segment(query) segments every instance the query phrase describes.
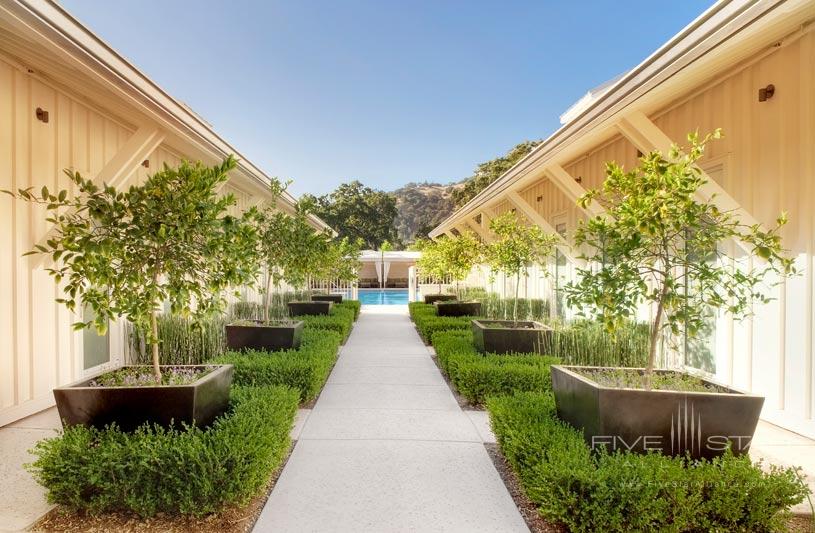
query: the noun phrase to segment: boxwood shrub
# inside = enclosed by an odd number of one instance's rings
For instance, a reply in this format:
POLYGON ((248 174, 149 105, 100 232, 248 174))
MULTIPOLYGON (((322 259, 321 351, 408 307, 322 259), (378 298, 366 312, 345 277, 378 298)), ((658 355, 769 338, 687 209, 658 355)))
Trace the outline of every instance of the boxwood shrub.
POLYGON ((344 301, 334 306, 335 307, 350 309, 354 312, 354 320, 356 320, 359 316, 361 308, 361 302, 357 300, 342 300, 344 301))
POLYGON ((435 308, 432 304, 426 304, 422 302, 410 302, 408 305, 410 318, 415 321, 417 316, 424 315, 436 315, 435 308))
POLYGON ((656 454, 602 453, 592 454, 579 432, 557 419, 552 395, 548 393, 519 393, 513 396, 492 397, 487 402, 493 428, 503 453, 518 476, 527 494, 547 520, 563 524, 572 532, 644 532, 659 531, 682 532, 711 531, 746 532, 786 530, 787 509, 805 498, 809 491, 799 480, 794 469, 766 468, 752 464, 749 458, 728 455, 712 461, 689 462, 681 458, 671 458, 656 454))
POLYGON ((112 427, 102 430, 78 426, 69 427, 59 436, 40 441, 31 452, 38 458, 28 467, 36 480, 47 489, 48 502, 91 513, 118 511, 131 511, 145 517, 160 513, 203 515, 217 511, 228 505, 244 503, 262 489, 283 460, 290 445, 289 434, 297 409, 298 392, 286 387, 260 388, 232 387, 230 409, 207 429, 192 427, 172 430, 146 425, 129 434, 112 427))
POLYGON ((270 352, 260 351, 230 352, 215 360, 215 364, 232 364, 234 368, 233 383, 238 385, 257 386, 287 385, 299 391, 300 402, 306 402, 315 398, 326 381, 336 359, 341 340, 340 333, 331 330, 306 328, 303 333, 302 345, 298 349, 270 352))
POLYGON ((532 354, 479 354, 475 348, 470 331, 449 330, 434 333, 432 339, 437 355, 439 364, 459 393, 471 403, 475 405, 483 405, 487 398, 491 396, 511 394, 518 391, 551 391, 550 366, 559 362, 556 358, 532 354))
POLYGON ((426 343, 430 343, 433 333, 440 331, 453 330, 470 330, 473 317, 440 317, 436 315, 436 309, 434 305, 421 303, 409 303, 409 309, 410 315, 421 337, 426 343))
POLYGON ((307 315, 294 317, 295 319, 304 321, 306 329, 329 330, 339 333, 343 342, 349 335, 355 319, 355 314, 353 309, 346 307, 341 307, 334 305, 328 315, 307 315))

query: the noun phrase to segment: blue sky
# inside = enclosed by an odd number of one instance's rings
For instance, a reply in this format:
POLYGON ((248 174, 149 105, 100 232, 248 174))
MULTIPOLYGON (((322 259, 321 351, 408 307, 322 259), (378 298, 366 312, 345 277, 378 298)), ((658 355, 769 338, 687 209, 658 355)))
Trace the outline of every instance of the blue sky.
POLYGON ((522 140, 544 138, 557 129, 559 115, 592 87, 636 65, 710 5, 711 1, 493 1, 310 1, 142 0, 136 1, 62 0, 62 5, 169 92, 193 108, 242 153, 270 174, 295 179, 292 192, 326 193, 345 180, 358 179, 371 186, 389 191, 409 181, 456 181, 469 175, 476 164, 501 154, 522 140))

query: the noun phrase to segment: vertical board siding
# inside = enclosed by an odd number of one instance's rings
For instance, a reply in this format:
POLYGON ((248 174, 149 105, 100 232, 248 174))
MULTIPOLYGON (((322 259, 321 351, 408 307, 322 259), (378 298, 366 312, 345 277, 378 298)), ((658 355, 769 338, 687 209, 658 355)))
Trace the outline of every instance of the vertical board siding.
MULTIPOLYGON (((800 274, 785 281, 770 291, 773 299, 768 305, 755 305, 753 317, 739 322, 722 313, 716 320, 716 379, 766 396, 764 418, 815 438, 815 372, 813 339, 815 335, 815 128, 815 32, 810 31, 762 57, 756 57, 717 82, 695 89, 651 116, 651 120, 674 141, 685 145, 687 134, 696 131, 703 134, 722 127, 724 138, 711 143, 701 163, 702 168, 756 219, 771 226, 782 211, 788 212, 789 223, 782 231, 785 246, 790 250, 800 274), (758 102, 758 89, 774 83, 776 94, 766 102, 758 102)), ((605 162, 614 161, 629 169, 637 163, 637 149, 623 138, 618 136, 562 166, 587 189, 599 187, 604 179, 605 162)), ((568 240, 583 214, 545 177, 519 193, 553 226, 556 217, 566 218, 568 240)), ((502 294, 511 293, 513 282, 499 278, 492 284, 474 270, 473 279, 502 294)), ((753 268, 753 259, 732 243, 723 243, 735 257, 733 268, 753 268)), ((495 215, 505 212, 512 207, 506 200, 494 206, 495 215)), ((544 283, 529 283, 541 295, 545 294, 544 283)))
MULTIPOLYGON (((0 263, 0 332, 0 427, 53 404, 52 388, 81 378, 84 372, 82 334, 73 331, 71 325, 78 318, 55 301, 61 290, 47 273, 47 262, 38 265, 35 258, 21 256, 49 231, 44 208, 0 195, 0 263)), ((0 59, 0 189, 11 189, 48 186, 50 190, 66 188, 76 193, 62 169, 73 169, 88 177, 96 176, 130 137, 133 131, 115 119, 85 105, 70 95, 41 82, 0 59), (49 111, 49 123, 39 122, 34 115, 37 106, 49 111)), ((177 166, 184 157, 163 144, 148 156, 148 167, 138 166, 123 184, 141 183, 165 165, 177 166)), ((111 357, 117 359, 124 355, 124 328, 116 324, 111 327, 111 357)), ((251 196, 227 184, 223 192, 235 194, 237 205, 230 211, 238 215, 252 203, 251 196)))
MULTIPOLYGON (((77 372, 81 367, 81 346, 69 325, 77 319, 55 300, 60 291, 46 270, 48 264, 38 264, 35 258, 21 256, 50 231, 43 206, 27 204, 4 195, 0 202, 0 245, 5 252, 0 260, 0 290, 4 296, 0 305, 0 425, 25 415, 27 404, 34 410, 51 402, 51 390, 56 386, 78 378, 77 372)), ((48 186, 52 190, 71 187, 62 169, 73 168, 90 175, 99 170, 131 133, 118 123, 78 103, 68 96, 36 80, 7 63, 0 61, 0 187, 7 189, 48 186), (49 112, 49 123, 43 123, 34 117, 37 106, 49 112)))
POLYGON ((751 214, 762 223, 772 225, 781 211, 787 211, 790 222, 782 231, 784 243, 794 258, 801 275, 786 280, 772 291, 774 301, 767 305, 756 306, 753 318, 738 323, 721 315, 717 321, 717 378, 766 395, 765 417, 811 436, 815 434, 813 419, 813 294, 813 230, 815 226, 815 189, 813 171, 813 157, 815 117, 813 74, 815 70, 815 37, 809 32, 692 97, 671 106, 651 119, 675 141, 684 142, 687 132, 705 133, 722 127, 724 138, 711 144, 701 165, 723 162, 724 170, 710 175, 751 214), (776 86, 775 96, 764 102, 758 102, 758 89, 770 83, 776 86))
MULTIPOLYGON (((13 355, 17 346, 14 331, 16 313, 15 306, 14 270, 17 259, 14 253, 15 236, 14 231, 14 224, 16 216, 13 200, 7 195, 0 194, 0 251, 0 296, 0 362, 0 410, 16 405, 17 393, 15 359, 13 355)), ((13 189, 15 141, 14 130, 14 70, 7 64, 0 62, 0 129, 0 189, 13 189)))

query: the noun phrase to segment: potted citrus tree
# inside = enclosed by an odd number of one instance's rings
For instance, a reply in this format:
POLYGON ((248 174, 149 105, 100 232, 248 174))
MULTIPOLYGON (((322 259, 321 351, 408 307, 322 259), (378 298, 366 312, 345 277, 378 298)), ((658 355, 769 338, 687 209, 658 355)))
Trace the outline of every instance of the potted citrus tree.
POLYGON ((424 295, 424 303, 431 304, 442 301, 449 301, 456 300, 457 296, 453 294, 442 294, 442 285, 445 278, 445 272, 444 257, 442 251, 441 238, 440 240, 423 242, 419 248, 421 255, 416 262, 416 266, 423 277, 436 280, 438 289, 437 293, 424 295))
MULTIPOLYGON (((352 283, 358 279, 358 274, 361 264, 359 260, 363 243, 361 239, 353 241, 345 237, 340 240, 330 241, 326 254, 324 274, 328 282, 352 283)), ((316 294, 312 296, 312 301, 328 301, 340 304, 343 300, 343 294, 316 294)))
POLYGON ((311 280, 327 275, 327 264, 329 260, 331 251, 331 237, 328 232, 315 230, 308 222, 308 215, 313 207, 313 199, 303 199, 297 204, 295 216, 291 217, 292 222, 289 231, 288 244, 281 255, 284 279, 295 289, 306 293, 307 300, 292 301, 287 304, 290 316, 315 315, 328 315, 334 302, 328 301, 313 301, 310 291, 311 280))
POLYGON ((476 347, 482 352, 499 353, 542 353, 551 335, 551 328, 538 322, 518 319, 518 302, 521 277, 528 277, 529 269, 533 264, 544 264, 553 256, 558 238, 543 231, 540 227, 521 223, 514 212, 510 211, 494 218, 490 223, 490 229, 495 235, 495 240, 486 245, 485 256, 493 276, 499 272, 503 272, 505 276, 514 277, 515 285, 512 320, 475 320, 472 325, 476 347))
POLYGON ((455 281, 455 301, 440 301, 436 303, 438 316, 478 316, 481 312, 481 303, 476 301, 461 301, 460 282, 466 279, 473 267, 480 262, 482 255, 482 245, 479 239, 470 232, 463 232, 455 238, 441 238, 436 245, 439 250, 441 272, 455 281))
POLYGON ((102 334, 112 319, 124 318, 144 333, 152 355, 151 366, 127 366, 53 390, 60 416, 65 423, 103 426, 114 422, 124 429, 132 429, 146 422, 208 424, 227 407, 232 373, 231 365, 162 366, 159 353, 158 316, 166 302, 173 313, 199 320, 223 309, 225 289, 250 281, 253 272, 244 268, 244 258, 254 254, 255 229, 227 213, 236 200, 231 196, 219 196, 217 192, 237 162, 231 157, 213 167, 184 162, 177 168, 165 167, 142 183, 121 191, 106 185, 101 186, 75 172, 65 171, 76 190, 47 191, 20 190, 12 194, 21 199, 46 205, 50 215, 47 220, 54 225, 53 236, 30 252, 49 255, 54 264, 48 271, 62 287, 61 301, 74 313, 87 306, 94 312, 93 321, 75 323, 76 329, 94 327, 102 334))
POLYGON ((754 302, 767 302, 766 287, 794 272, 792 261, 783 254, 779 230, 787 222, 783 213, 771 229, 742 223, 737 212, 719 210, 714 198, 703 199, 699 193, 706 180, 696 164, 710 140, 721 136, 718 130, 700 140, 696 134, 688 135, 690 145, 685 152, 675 145, 667 155, 655 151, 642 157, 637 168, 627 172, 615 163, 608 163, 603 189, 590 191, 579 200, 584 204, 596 200, 608 213, 582 222, 575 234, 575 244, 583 248, 587 266, 578 270, 578 280, 567 285, 567 301, 585 315, 596 317, 612 333, 646 304, 651 308, 653 319, 646 368, 552 367, 552 380, 559 416, 582 430, 590 444, 614 449, 653 450, 667 454, 714 458, 729 448, 736 454, 747 453, 764 399, 679 370, 656 370, 659 345, 666 341, 668 349, 678 348, 678 340, 693 339, 704 328, 712 310, 727 313, 738 319, 748 315, 754 302), (755 258, 753 266, 737 266, 720 245, 732 240, 752 251, 755 258))
POLYGON ((288 258, 294 253, 297 220, 277 208, 277 201, 288 184, 283 184, 277 180, 273 180, 270 187, 273 198, 270 205, 261 210, 253 209, 247 213, 247 218, 252 221, 257 233, 255 263, 251 261, 252 257, 246 257, 245 262, 246 268, 253 268, 259 281, 260 289, 263 296, 261 317, 257 319, 246 319, 233 322, 225 326, 228 349, 236 350, 275 351, 300 347, 304 325, 303 321, 292 320, 287 317, 272 316, 272 293, 279 293, 281 284, 285 279, 285 270, 288 258))

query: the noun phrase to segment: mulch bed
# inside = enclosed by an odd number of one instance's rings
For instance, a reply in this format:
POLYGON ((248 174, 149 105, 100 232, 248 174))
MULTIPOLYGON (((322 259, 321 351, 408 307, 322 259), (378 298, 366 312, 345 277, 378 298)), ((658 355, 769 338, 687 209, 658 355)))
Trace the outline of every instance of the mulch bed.
POLYGON ((32 527, 30 531, 41 532, 141 532, 184 533, 194 531, 198 533, 246 533, 252 530, 288 459, 296 443, 294 440, 285 459, 271 477, 264 490, 245 505, 228 508, 219 513, 198 518, 186 516, 159 514, 150 518, 142 518, 132 513, 121 512, 100 514, 96 516, 68 511, 58 506, 47 514, 32 527))

